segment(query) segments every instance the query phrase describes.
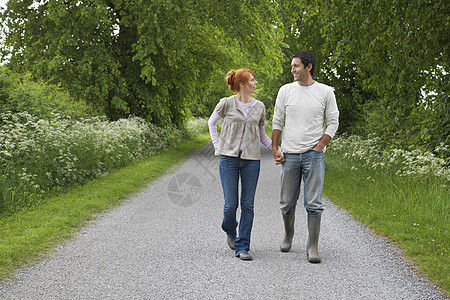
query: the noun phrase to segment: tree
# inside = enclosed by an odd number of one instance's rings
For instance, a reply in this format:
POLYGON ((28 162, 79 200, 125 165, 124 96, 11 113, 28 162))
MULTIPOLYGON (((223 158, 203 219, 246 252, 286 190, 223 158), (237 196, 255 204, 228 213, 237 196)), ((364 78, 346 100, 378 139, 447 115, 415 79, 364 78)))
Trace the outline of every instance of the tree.
MULTIPOLYGON (((449 142, 450 131, 448 119, 449 103, 448 99, 449 39, 447 28, 449 24, 448 5, 446 1, 417 0, 413 1, 381 0, 373 0, 293 1, 279 1, 281 23, 284 32, 285 58, 297 51, 304 50, 314 53, 317 61, 315 78, 334 87, 340 112, 340 132, 346 132, 364 134, 373 133, 383 138, 386 145, 413 146, 422 145, 431 149, 442 142, 449 142)), ((293 79, 289 78, 281 78, 275 85, 280 85, 293 79)), ((287 67, 283 74, 289 74, 287 67)))
POLYGON ((324 16, 322 11, 315 1, 296 1, 285 0, 279 1, 278 12, 279 17, 277 25, 283 32, 283 42, 282 46, 283 56, 282 64, 283 68, 282 74, 274 80, 264 84, 262 90, 258 95, 265 103, 268 108, 269 113, 271 113, 280 86, 289 82, 292 82, 293 78, 290 72, 290 64, 293 54, 300 51, 308 51, 314 54, 316 58, 316 70, 314 76, 316 80, 330 85, 334 87, 340 112, 340 124, 339 131, 343 132, 360 133, 363 121, 363 111, 362 106, 372 95, 368 92, 363 90, 361 77, 357 73, 354 65, 337 65, 330 62, 330 51, 327 47, 327 37, 322 34, 323 23, 324 16))
MULTIPOLYGON (((427 0, 405 1, 383 0, 359 1, 321 1, 317 2, 322 12, 322 33, 326 40, 325 48, 329 53, 329 67, 338 71, 342 68, 353 69, 358 74, 361 89, 370 95, 362 104, 369 131, 373 130, 387 141, 399 144, 413 144, 419 141, 416 137, 423 137, 423 128, 419 124, 424 125, 429 129, 441 134, 443 129, 447 131, 445 136, 449 136, 447 120, 447 126, 432 129, 432 120, 423 122, 427 115, 431 115, 426 110, 436 106, 437 101, 448 111, 448 100, 442 99, 449 89, 445 79, 448 70, 449 46, 449 37, 447 31, 449 21, 447 1, 431 1, 427 0), (433 94, 429 97, 423 98, 424 89, 433 94)), ((439 118, 445 117, 435 111, 432 114, 439 118)), ((435 143, 424 142, 430 146, 435 143)))
POLYGON ((226 88, 223 78, 228 68, 255 67, 268 81, 280 73, 280 30, 274 26, 277 15, 272 13, 276 4, 260 0, 251 1, 237 0, 222 2, 199 0, 166 0, 140 1, 106 0, 76 1, 48 0, 42 4, 38 1, 27 1, 10 0, 1 18, 6 39, 2 49, 2 57, 10 56, 9 67, 16 72, 31 71, 35 77, 66 87, 74 97, 83 98, 113 119, 133 114, 143 117, 157 124, 168 124, 181 125, 191 111, 211 101, 210 96, 215 93, 214 85, 222 91, 226 88))

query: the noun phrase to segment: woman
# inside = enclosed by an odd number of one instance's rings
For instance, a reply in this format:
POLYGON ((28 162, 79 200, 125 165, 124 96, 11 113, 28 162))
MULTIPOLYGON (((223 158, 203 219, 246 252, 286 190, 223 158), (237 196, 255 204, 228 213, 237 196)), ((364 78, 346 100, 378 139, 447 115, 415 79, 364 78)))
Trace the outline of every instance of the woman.
POLYGON ((219 167, 225 202, 223 212, 222 229, 227 233, 227 243, 230 248, 235 251, 235 256, 243 260, 253 260, 250 251, 250 238, 254 215, 254 200, 260 169, 260 142, 266 147, 271 149, 271 140, 265 133, 264 125, 265 119, 265 107, 263 103, 252 98, 251 94, 255 92, 257 83, 254 72, 249 69, 229 70, 225 79, 231 91, 236 92, 233 96, 221 99, 217 105, 208 122, 210 133, 216 156, 220 156, 220 163, 219 167), (236 211, 239 203, 238 188, 239 176, 241 180, 241 195, 240 199, 241 209, 241 215, 239 225, 239 234, 236 239, 236 230, 238 223, 236 219, 236 211), (223 117, 222 129, 219 140, 217 130, 217 123, 223 117))

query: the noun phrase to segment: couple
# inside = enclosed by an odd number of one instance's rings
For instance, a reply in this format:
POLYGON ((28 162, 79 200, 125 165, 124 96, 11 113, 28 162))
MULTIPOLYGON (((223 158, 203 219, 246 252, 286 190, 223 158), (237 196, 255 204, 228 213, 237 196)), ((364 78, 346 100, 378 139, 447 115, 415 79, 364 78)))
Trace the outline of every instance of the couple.
POLYGON ((216 155, 221 157, 219 167, 225 202, 223 213, 222 229, 227 233, 227 245, 235 251, 235 256, 243 260, 253 260, 250 251, 250 239, 254 213, 254 198, 260 170, 260 143, 272 150, 276 165, 281 163, 281 191, 280 204, 285 230, 285 235, 280 246, 281 251, 286 252, 290 250, 294 233, 295 208, 299 197, 301 178, 304 183, 304 203, 308 216, 308 229, 307 256, 310 263, 319 263, 321 259, 318 253, 318 242, 322 210, 322 199, 324 176, 324 155, 325 147, 337 131, 339 114, 333 88, 314 81, 315 57, 307 52, 300 52, 293 55, 291 63, 291 71, 294 76, 294 82, 280 87, 274 110, 272 140, 265 134, 264 124, 265 120, 265 107, 263 103, 254 99, 250 95, 256 91, 255 73, 248 69, 231 70, 225 78, 229 87, 236 95, 221 99, 208 121, 210 132, 216 155), (238 188, 239 176, 241 180, 241 214, 237 236, 236 211, 239 203, 238 188), (217 123, 223 117, 223 122, 220 139, 217 132, 217 123), (283 132, 281 149, 278 145, 282 133, 283 132))

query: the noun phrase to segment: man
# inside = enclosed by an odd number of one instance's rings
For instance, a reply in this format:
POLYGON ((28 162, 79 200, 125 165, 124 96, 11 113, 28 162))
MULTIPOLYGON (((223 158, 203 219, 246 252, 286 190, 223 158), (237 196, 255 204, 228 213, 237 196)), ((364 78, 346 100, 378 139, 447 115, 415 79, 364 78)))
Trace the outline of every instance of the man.
POLYGON ((293 55, 291 63, 291 71, 294 76, 294 82, 285 85, 280 88, 276 101, 273 118, 272 149, 276 164, 281 164, 281 189, 280 206, 284 222, 285 234, 280 246, 280 251, 287 252, 291 249, 294 232, 295 210, 300 191, 300 185, 303 178, 304 192, 304 205, 308 215, 308 229, 309 233, 307 245, 307 258, 310 263, 320 263, 321 259, 318 252, 318 241, 320 230, 321 216, 323 211, 322 200, 325 167, 324 160, 324 152, 326 146, 337 131, 339 114, 333 88, 317 82, 313 78, 315 66, 315 59, 313 55, 307 52, 300 52, 293 55), (281 152, 277 147, 282 134, 281 152))

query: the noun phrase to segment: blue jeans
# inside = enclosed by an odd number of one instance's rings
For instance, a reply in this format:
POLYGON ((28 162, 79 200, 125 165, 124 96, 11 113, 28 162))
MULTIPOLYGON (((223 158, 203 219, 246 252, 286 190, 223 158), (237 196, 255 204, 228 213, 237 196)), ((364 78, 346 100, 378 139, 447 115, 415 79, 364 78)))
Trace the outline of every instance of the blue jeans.
POLYGON ((236 220, 236 212, 239 204, 238 191, 239 176, 241 179, 241 195, 240 199, 241 209, 241 213, 239 225, 239 235, 234 244, 236 256, 243 252, 248 252, 250 249, 250 239, 254 215, 254 200, 260 169, 260 160, 246 160, 239 157, 233 157, 220 155, 220 163, 219 167, 225 202, 223 212, 223 217, 222 228, 228 236, 235 237, 238 223, 236 220))
POLYGON ((309 215, 314 215, 321 216, 323 211, 322 200, 325 167, 324 154, 322 151, 311 150, 304 153, 296 154, 284 153, 285 161, 282 165, 281 172, 281 188, 280 207, 283 215, 287 215, 294 213, 300 193, 300 184, 303 177, 304 189, 304 207, 309 215))

